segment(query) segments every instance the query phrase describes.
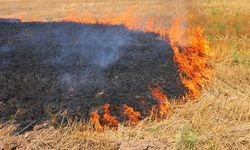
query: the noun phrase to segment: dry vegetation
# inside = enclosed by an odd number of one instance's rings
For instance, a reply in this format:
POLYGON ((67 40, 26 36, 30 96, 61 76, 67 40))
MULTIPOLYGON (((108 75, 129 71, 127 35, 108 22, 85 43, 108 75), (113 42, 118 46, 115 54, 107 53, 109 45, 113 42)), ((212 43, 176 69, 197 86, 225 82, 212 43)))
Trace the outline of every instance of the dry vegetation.
MULTIPOLYGON (((15 147, 41 149, 141 149, 239 149, 250 149, 250 49, 250 27, 250 5, 248 0, 228 1, 204 0, 190 3, 187 8, 192 19, 188 25, 200 25, 205 28, 206 36, 210 42, 210 46, 213 51, 214 58, 211 63, 213 67, 213 80, 209 86, 203 93, 197 102, 189 102, 176 109, 174 114, 167 119, 157 122, 146 119, 135 127, 126 127, 120 126, 116 131, 110 130, 103 132, 94 132, 90 130, 88 124, 69 122, 69 126, 56 129, 49 127, 36 131, 27 132, 23 135, 13 136, 11 131, 16 127, 10 125, 4 127, 0 125, 0 150, 2 145, 7 148, 15 147)), ((164 14, 164 7, 160 8, 165 2, 159 1, 151 3, 157 3, 156 7, 164 14)), ((153 7, 149 2, 145 2, 140 11, 145 13, 146 8, 153 7)), ((67 9, 74 9, 71 7, 81 7, 75 4, 71 4, 67 9)), ((166 6, 170 7, 178 8, 178 3, 166 6)), ((111 0, 109 0, 110 5, 118 6, 117 2, 113 4, 111 0)), ((123 8, 130 3, 124 0, 123 8)), ((88 3, 94 8, 95 0, 93 3, 88 3)), ((138 5, 143 4, 140 0, 138 5)), ((101 4, 97 4, 98 9, 101 4)), ((153 11, 149 11, 151 16, 153 11)), ((173 17, 174 13, 169 15, 173 17)), ((10 14, 5 13, 6 16, 10 14)))

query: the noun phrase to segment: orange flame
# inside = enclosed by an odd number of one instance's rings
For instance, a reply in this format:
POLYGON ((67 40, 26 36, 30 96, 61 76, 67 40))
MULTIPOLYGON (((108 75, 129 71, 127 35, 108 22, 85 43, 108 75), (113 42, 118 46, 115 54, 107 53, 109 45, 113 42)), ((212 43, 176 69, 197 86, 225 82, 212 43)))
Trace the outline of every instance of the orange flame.
POLYGON ((123 25, 129 29, 143 31, 148 32, 152 32, 157 33, 162 36, 166 36, 167 34, 167 30, 163 28, 161 28, 156 25, 156 21, 154 18, 150 18, 144 23, 142 23, 143 21, 136 17, 134 11, 134 7, 131 7, 121 15, 120 16, 116 16, 111 13, 105 15, 99 18, 96 17, 95 18, 93 14, 89 13, 82 16, 78 13, 77 12, 73 12, 70 14, 66 16, 65 15, 64 21, 75 22, 91 24, 96 24, 115 25, 123 25))
POLYGON ((103 130, 103 126, 101 124, 99 120, 100 116, 95 112, 91 112, 90 117, 90 122, 95 126, 93 127, 97 130, 103 130))
POLYGON ((140 115, 141 117, 140 112, 134 111, 134 109, 130 107, 125 104, 124 107, 124 114, 128 116, 129 117, 129 121, 127 121, 127 124, 132 125, 136 125, 139 121, 139 119, 140 115))
POLYGON ((121 16, 116 16, 111 13, 105 15, 100 18, 95 17, 92 13, 88 13, 83 16, 82 16, 78 13, 77 12, 73 12, 65 17, 64 21, 77 22, 81 23, 94 24, 98 24, 115 25, 124 25, 129 29, 137 29, 139 25, 136 23, 138 23, 137 18, 133 15, 134 10, 133 8, 129 8, 128 10, 124 12, 121 16))
MULTIPOLYGON (((168 101, 167 96, 161 91, 159 86, 157 87, 155 87, 151 89, 151 95, 157 99, 158 100, 159 110, 159 114, 161 118, 166 117, 164 116, 168 115, 171 110, 171 106, 169 102, 168 101)), ((157 114, 156 107, 154 106, 151 111, 151 115, 155 117, 159 116, 157 114)))
POLYGON ((170 43, 173 49, 174 53, 174 59, 179 69, 179 75, 184 85, 188 88, 189 92, 187 96, 194 98, 198 97, 204 84, 205 84, 210 80, 211 76, 211 72, 209 67, 207 63, 208 63, 211 54, 210 53, 209 48, 207 42, 203 36, 203 29, 199 27, 197 28, 192 28, 183 32, 180 28, 180 22, 178 19, 173 25, 169 31, 169 33, 170 43), (185 34, 186 36, 187 44, 183 44, 185 43, 185 34))
POLYGON ((107 122, 109 126, 114 127, 118 127, 119 123, 116 118, 116 117, 110 115, 110 110, 109 109, 110 105, 108 104, 106 104, 103 106, 105 114, 103 115, 103 119, 107 122))

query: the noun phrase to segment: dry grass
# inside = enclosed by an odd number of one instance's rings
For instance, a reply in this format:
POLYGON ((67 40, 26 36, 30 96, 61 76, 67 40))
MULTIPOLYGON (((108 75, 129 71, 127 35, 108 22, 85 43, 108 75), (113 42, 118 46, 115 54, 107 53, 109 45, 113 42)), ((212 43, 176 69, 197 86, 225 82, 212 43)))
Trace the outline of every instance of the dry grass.
MULTIPOLYGON (((208 88, 203 93, 198 102, 188 102, 180 108, 176 109, 174 114, 167 119, 159 122, 144 120, 136 127, 126 127, 120 126, 117 131, 94 132, 88 129, 88 124, 72 123, 67 127, 56 129, 52 127, 28 133, 15 137, 9 134, 12 130, 11 127, 0 128, 0 140, 7 144, 16 143, 21 147, 23 143, 30 148, 39 149, 134 149, 143 149, 150 145, 152 149, 235 149, 250 149, 250 51, 250 41, 249 36, 250 32, 249 28, 250 24, 250 8, 248 0, 234 1, 226 1, 205 0, 196 2, 195 1, 185 8, 189 8, 189 12, 193 17, 189 25, 202 25, 206 31, 206 35, 210 42, 210 46, 214 53, 214 58, 212 62, 213 68, 213 80, 208 88)), ((141 9, 143 10, 150 6, 146 1, 141 9)), ((164 10, 156 11, 160 14, 164 13, 164 10)), ((129 1, 122 1, 123 3, 129 3, 129 1)), ((160 0, 158 3, 163 4, 160 0)), ((125 5, 118 6, 125 7, 125 5)))

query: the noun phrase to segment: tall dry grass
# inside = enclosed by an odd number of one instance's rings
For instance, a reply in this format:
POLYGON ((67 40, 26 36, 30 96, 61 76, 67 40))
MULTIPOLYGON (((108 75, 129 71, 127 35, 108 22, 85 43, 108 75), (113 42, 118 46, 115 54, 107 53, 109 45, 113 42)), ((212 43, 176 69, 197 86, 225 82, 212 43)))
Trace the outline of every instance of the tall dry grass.
POLYGON ((135 127, 128 127, 120 126, 117 131, 109 130, 102 132, 94 132, 88 129, 88 124, 80 123, 71 123, 66 127, 55 129, 51 127, 37 131, 14 137, 9 133, 14 129, 10 126, 0 129, 0 140, 3 140, 7 147, 14 143, 21 147, 26 148, 42 149, 140 149, 146 148, 159 149, 250 149, 250 41, 249 37, 250 31, 250 15, 249 2, 246 0, 236 1, 220 0, 221 1, 210 0, 194 1, 188 6, 189 14, 192 18, 188 25, 200 25, 204 27, 206 32, 206 36, 210 43, 210 47, 214 54, 214 57, 211 63, 213 67, 213 79, 208 88, 204 90, 198 102, 189 102, 176 109, 174 114, 167 119, 157 122, 146 119, 135 127))

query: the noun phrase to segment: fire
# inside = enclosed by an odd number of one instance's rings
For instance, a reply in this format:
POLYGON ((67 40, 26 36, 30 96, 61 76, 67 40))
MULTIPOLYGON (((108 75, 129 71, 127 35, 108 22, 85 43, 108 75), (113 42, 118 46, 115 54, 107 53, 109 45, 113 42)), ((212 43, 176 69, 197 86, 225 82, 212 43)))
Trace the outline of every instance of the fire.
POLYGON ((210 80, 211 76, 211 71, 207 63, 208 63, 209 59, 211 55, 207 42, 203 36, 203 29, 199 27, 195 28, 187 29, 186 31, 182 31, 180 28, 180 22, 178 19, 173 25, 169 31, 169 35, 170 43, 173 49, 174 53, 174 59, 179 69, 179 75, 184 85, 188 88, 189 92, 187 96, 194 98, 195 98, 199 96, 203 86, 204 85, 210 80), (184 44, 186 39, 187 44, 184 44))
MULTIPOLYGON (((204 85, 210 80, 211 76, 211 72, 208 63, 210 56, 210 51, 207 42, 203 36, 203 29, 199 27, 195 28, 181 29, 181 20, 177 19, 173 24, 170 29, 164 28, 158 26, 159 20, 156 21, 154 18, 149 19, 143 24, 141 20, 136 17, 133 12, 133 9, 128 9, 128 11, 124 13, 120 16, 109 14, 100 18, 93 17, 92 13, 84 16, 86 17, 80 17, 79 13, 74 13, 66 17, 65 16, 65 21, 78 22, 83 23, 94 24, 117 25, 123 25, 129 29, 147 32, 153 32, 158 34, 169 41, 174 53, 174 61, 176 62, 178 69, 180 78, 183 84, 188 90, 186 97, 195 98, 199 96, 204 85)), ((155 118, 164 118, 170 113, 172 109, 166 95, 162 92, 160 87, 156 87, 151 89, 151 95, 158 101, 158 105, 152 107, 151 111, 151 115, 155 118)), ((129 119, 126 123, 131 125, 135 125, 139 122, 140 113, 125 104, 124 107, 124 113, 129 119)), ((110 127, 111 126, 117 127, 119 123, 114 116, 110 116, 109 105, 105 104, 104 109, 105 113, 103 117, 110 127)))
POLYGON ((93 127, 97 130, 103 130, 104 127, 102 126, 99 120, 100 116, 99 117, 98 113, 94 112, 91 112, 90 117, 90 122, 95 126, 93 127))
MULTIPOLYGON (((151 91, 151 95, 155 98, 156 98, 158 102, 159 112, 159 117, 162 118, 169 114, 169 113, 171 110, 171 106, 169 102, 168 101, 167 97, 161 90, 159 86, 152 88, 151 91)), ((154 117, 157 117, 158 115, 158 113, 155 106, 154 106, 151 111, 151 115, 154 117)))
POLYGON ((116 118, 115 116, 111 116, 110 114, 110 110, 109 109, 110 105, 108 104, 106 104, 103 106, 105 114, 104 113, 103 118, 108 124, 108 126, 112 127, 116 127, 114 128, 118 127, 119 123, 116 118))
POLYGON ((124 114, 129 117, 129 121, 127 121, 127 124, 130 125, 136 125, 139 121, 139 117, 141 116, 139 112, 135 111, 134 110, 134 109, 130 107, 125 104, 124 105, 124 114))
MULTIPOLYGON (((203 35, 203 29, 199 27, 195 28, 181 29, 181 22, 179 19, 174 22, 170 29, 162 27, 158 25, 160 21, 153 18, 149 19, 145 22, 136 17, 133 8, 129 8, 126 12, 119 16, 115 15, 111 13, 100 17, 94 17, 94 15, 90 13, 83 16, 76 12, 71 13, 64 18, 63 21, 84 23, 87 24, 94 24, 117 25, 122 25, 129 29, 147 32, 153 32, 166 39, 166 41, 170 43, 174 53, 174 61, 176 62, 178 69, 180 78, 183 84, 188 90, 186 97, 197 98, 200 94, 203 87, 211 78, 211 71, 208 65, 211 53, 206 40, 203 35)), ((151 115, 162 118, 169 114, 171 110, 171 106, 168 100, 166 95, 162 92, 160 87, 156 87, 151 89, 151 95, 158 101, 158 105, 152 107, 151 111, 151 115)), ((126 124, 135 125, 138 123, 141 116, 140 112, 135 111, 134 109, 125 104, 123 106, 123 112, 129 119, 126 124)), ((109 103, 103 106, 104 111, 104 115, 102 117, 102 123, 107 123, 107 126, 111 127, 118 127, 119 123, 115 116, 111 116, 109 103)), ((90 121, 94 126, 98 130, 103 130, 106 126, 100 123, 100 117, 97 112, 92 112, 90 115, 90 121)), ((146 104, 143 101, 142 105, 146 104)))
POLYGON ((107 15, 100 18, 94 17, 95 16, 91 13, 88 13, 83 16, 76 12, 72 12, 72 13, 66 16, 65 15, 64 21, 75 22, 91 24, 97 24, 114 25, 124 25, 129 29, 138 29, 138 21, 135 21, 138 19, 133 15, 134 13, 133 8, 131 8, 120 16, 116 16, 111 13, 107 14, 107 15))
POLYGON ((100 18, 94 17, 94 15, 90 13, 86 14, 83 16, 76 12, 73 12, 65 17, 63 21, 70 22, 76 22, 90 24, 96 24, 115 25, 123 25, 127 28, 133 30, 137 30, 147 32, 152 32, 157 33, 163 37, 167 35, 167 30, 163 28, 158 27, 156 24, 156 20, 153 18, 149 18, 145 23, 134 15, 134 7, 130 8, 121 15, 120 16, 116 16, 111 13, 107 14, 100 18))
MULTIPOLYGON (((112 129, 117 129, 118 125, 119 127, 119 122, 116 118, 115 116, 111 116, 110 113, 110 104, 107 104, 103 105, 104 114, 102 120, 102 121, 106 121, 101 123, 105 124, 103 126, 100 122, 100 117, 98 113, 96 112, 91 112, 90 115, 90 121, 93 125, 95 130, 101 131, 107 128, 112 127, 114 128, 112 129)), ((124 110, 124 114, 130 119, 125 123, 128 125, 136 125, 139 121, 140 115, 141 117, 140 112, 135 111, 132 107, 130 107, 125 104, 124 104, 123 108, 124 110)))
POLYGON ((76 13, 67 16, 65 20, 84 23, 95 24, 121 25, 123 25, 129 29, 138 30, 148 32, 153 32, 157 33, 161 36, 169 39, 172 48, 174 52, 174 59, 177 64, 179 71, 179 75, 183 83, 188 90, 187 97, 196 98, 199 96, 203 86, 205 84, 210 80, 211 76, 211 72, 207 63, 209 60, 210 53, 209 48, 207 42, 203 36, 203 29, 199 27, 183 30, 182 31, 180 27, 181 23, 180 19, 177 19, 169 30, 165 28, 158 27, 155 20, 151 18, 144 24, 146 25, 141 25, 139 20, 134 14, 132 9, 127 9, 129 10, 122 15, 117 17, 112 16, 112 14, 107 15, 101 18, 97 18, 87 15, 89 17, 80 17, 80 15, 76 13))

